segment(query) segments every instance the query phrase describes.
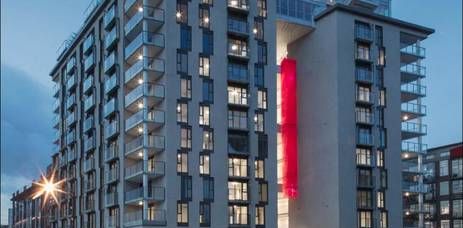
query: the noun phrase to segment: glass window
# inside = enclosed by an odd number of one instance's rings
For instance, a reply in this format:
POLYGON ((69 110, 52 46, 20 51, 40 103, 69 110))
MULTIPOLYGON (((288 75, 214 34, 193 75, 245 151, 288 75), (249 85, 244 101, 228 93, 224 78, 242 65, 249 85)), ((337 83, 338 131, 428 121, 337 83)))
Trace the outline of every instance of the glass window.
POLYGON ((386 106, 386 93, 385 89, 381 89, 379 92, 379 106, 386 106))
POLYGON ((229 208, 229 224, 232 225, 247 225, 248 223, 248 206, 230 205, 229 208))
POLYGON ((204 126, 210 126, 210 107, 207 105, 200 105, 199 110, 199 125, 204 126))
POLYGON ((200 5, 199 10, 199 26, 203 28, 210 28, 210 14, 209 7, 201 7, 200 5))
POLYGON ((356 55, 357 53, 357 59, 359 59, 369 61, 370 59, 370 49, 369 45, 367 45, 362 43, 358 43, 357 46, 357 50, 356 55))
POLYGON ((452 183, 452 194, 456 194, 461 193, 463 192, 463 180, 453 180, 452 183))
POLYGON ((258 87, 264 87, 264 66, 260 64, 256 64, 254 68, 254 77, 255 86, 258 87))
POLYGON ((187 1, 183 1, 177 0, 177 6, 176 19, 178 23, 188 23, 188 5, 187 1))
POLYGON ((380 214, 380 228, 387 228, 388 226, 388 215, 387 211, 381 211, 380 214))
POLYGON ((214 143, 213 138, 213 131, 211 130, 203 130, 203 140, 202 149, 205 150, 213 150, 214 143))
POLYGON ((267 109, 267 91, 259 89, 257 95, 258 102, 257 103, 257 108, 262 109, 267 109))
POLYGON ((241 63, 228 62, 228 68, 227 72, 228 80, 242 82, 248 82, 248 68, 247 64, 241 63))
POLYGON ((385 208, 385 193, 382 191, 378 191, 377 194, 377 207, 380 208, 385 208))
POLYGON ((453 160, 452 161, 452 177, 462 177, 463 175, 463 159, 461 158, 453 160))
POLYGON ((258 16, 261 17, 266 18, 267 16, 267 4, 266 0, 257 0, 257 2, 258 16))
POLYGON ((188 171, 188 154, 186 153, 178 153, 177 156, 177 172, 180 173, 187 173, 188 171))
POLYGON ((447 200, 443 200, 445 201, 440 201, 440 214, 442 215, 446 215, 450 213, 449 205, 449 201, 447 200))
POLYGON ((463 228, 463 220, 459 219, 454 219, 453 222, 453 228, 463 228))
POLYGON ((372 206, 372 195, 371 191, 358 190, 357 193, 357 207, 360 208, 371 208, 372 206))
POLYGON ((461 199, 457 200, 453 200, 452 203, 453 204, 452 207, 452 213, 453 217, 462 217, 463 213, 462 206, 463 200, 461 199))
POLYGON ((261 158, 267 158, 268 152, 268 136, 265 134, 258 134, 258 157, 261 158))
POLYGON ((440 228, 450 228, 450 221, 448 220, 441 220, 440 224, 440 228))
POLYGON ((256 206, 256 225, 265 225, 265 207, 263 206, 256 206))
POLYGON ((372 171, 369 169, 358 169, 358 186, 361 187, 372 187, 373 184, 372 179, 372 171))
POLYGON ((440 170, 440 176, 447 176, 448 174, 449 169, 448 168, 448 160, 443 160, 439 162, 440 170))
POLYGON ((357 161, 357 165, 362 165, 371 166, 371 150, 366 148, 356 148, 357 161))
POLYGON ((255 178, 263 179, 264 177, 265 172, 264 167, 265 169, 264 164, 264 160, 256 160, 255 163, 255 178))
POLYGON ((380 188, 387 188, 387 171, 383 169, 381 169, 380 172, 380 188))
POLYGON ((210 75, 210 58, 208 57, 204 57, 200 56, 199 59, 199 75, 205 77, 209 77, 210 75))
POLYGON ((183 50, 191 50, 192 40, 191 27, 186 25, 183 25, 179 28, 181 29, 180 34, 180 48, 183 50))
POLYGON ((257 40, 263 40, 264 36, 264 27, 263 20, 259 19, 260 18, 255 18, 254 21, 254 25, 253 32, 257 40))
POLYGON ((228 113, 228 126, 229 128, 238 129, 247 129, 247 112, 235 110, 229 110, 228 113))
POLYGON ((213 33, 210 31, 205 31, 207 30, 203 31, 203 49, 202 53, 206 55, 212 55, 213 53, 213 33))
POLYGON ((185 52, 180 51, 182 50, 178 50, 177 53, 177 72, 182 73, 188 74, 188 54, 185 52))
POLYGON ((247 163, 247 159, 241 158, 229 158, 228 160, 229 162, 228 163, 229 177, 246 177, 248 176, 247 172, 248 168, 247 163))
POLYGON ((210 203, 200 202, 200 216, 199 218, 201 227, 202 226, 209 226, 210 224, 210 203))
POLYGON ((228 183, 228 200, 235 201, 247 201, 248 199, 248 185, 246 182, 230 181, 228 183))
POLYGON ((191 79, 189 78, 181 78, 180 82, 181 86, 181 95, 180 93, 181 98, 186 98, 191 99, 191 79))
POLYGON ((211 80, 203 80, 203 102, 213 103, 213 81, 211 80))
POLYGON ((386 64, 386 58, 385 49, 384 47, 380 47, 378 50, 379 54, 378 55, 377 65, 384 67, 386 64))
POLYGON ((377 150, 377 167, 384 167, 384 151, 382 150, 377 150))
POLYGON ((371 88, 359 85, 358 87, 357 85, 357 100, 363 102, 371 102, 371 88))
POLYGON ((383 30, 381 26, 375 26, 375 34, 376 32, 375 39, 376 37, 375 42, 378 47, 382 47, 383 45, 383 30))
POLYGON ((443 181, 439 183, 439 195, 441 196, 448 195, 449 193, 449 182, 447 181, 443 181))
POLYGON ((268 184, 265 182, 260 182, 259 185, 258 200, 261 202, 267 202, 268 200, 268 184))
POLYGON ((231 153, 248 153, 249 151, 249 140, 248 135, 244 134, 234 133, 229 133, 228 136, 228 152, 231 153))
POLYGON ((182 175, 181 178, 181 199, 184 201, 191 200, 192 196, 192 178, 193 177, 189 176, 182 175))
POLYGON ((203 196, 204 200, 211 201, 215 200, 214 199, 214 179, 211 177, 204 177, 203 180, 203 196))
POLYGON ((254 122, 254 126, 255 126, 254 130, 257 132, 263 132, 264 130, 264 114, 262 113, 255 113, 254 122))
POLYGON ((245 57, 245 58, 249 57, 248 49, 248 45, 247 41, 243 40, 233 39, 228 39, 228 51, 229 55, 232 55, 240 57, 245 57))
POLYGON ((191 128, 182 126, 181 130, 180 147, 186 149, 191 149, 191 128))
POLYGON ((188 223, 188 203, 182 203, 178 202, 177 205, 177 223, 183 225, 189 224, 188 223))
POLYGON ((248 93, 246 88, 236 87, 232 86, 228 86, 228 102, 229 104, 248 105, 248 93))
POLYGON ((200 155, 200 174, 205 175, 209 175, 210 173, 210 156, 208 155, 200 155))
POLYGON ((357 212, 358 216, 358 222, 359 228, 372 228, 372 212, 370 211, 359 211, 357 212))
POLYGON ((265 64, 267 64, 267 43, 263 42, 258 42, 258 63, 265 64))
POLYGON ((188 123, 188 104, 186 103, 179 103, 181 102, 177 103, 177 122, 182 123, 188 123))

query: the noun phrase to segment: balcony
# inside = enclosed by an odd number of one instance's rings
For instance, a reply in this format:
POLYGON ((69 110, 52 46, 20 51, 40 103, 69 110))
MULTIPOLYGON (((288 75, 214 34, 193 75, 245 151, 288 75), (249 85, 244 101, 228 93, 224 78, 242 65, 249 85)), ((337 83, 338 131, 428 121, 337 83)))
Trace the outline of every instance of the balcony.
MULTIPOLYGON (((165 189, 164 187, 152 186, 148 186, 148 192, 147 197, 146 199, 150 202, 161 202, 165 200, 165 189)), ((144 199, 143 193, 144 194, 143 188, 136 188, 125 193, 125 200, 126 204, 131 204, 136 205, 141 201, 144 199)))
POLYGON ((125 97, 125 107, 129 110, 134 111, 139 110, 138 103, 142 102, 142 98, 146 97, 147 104, 143 104, 144 107, 151 107, 158 104, 164 100, 165 93, 164 90, 164 86, 159 84, 143 83, 128 93, 125 97))
POLYGON ((73 143, 75 143, 76 139, 76 134, 75 130, 73 130, 67 134, 66 137, 66 143, 69 145, 73 143))
POLYGON ((58 130, 59 130, 60 116, 58 115, 53 115, 52 124, 53 128, 57 129, 58 130))
POLYGON ((138 152, 139 152, 143 149, 147 149, 148 153, 149 156, 164 151, 165 147, 165 138, 164 136, 152 135, 148 135, 147 143, 145 145, 144 140, 144 136, 142 135, 133 139, 127 143, 126 142, 125 149, 126 153, 125 151, 126 156, 133 158, 139 158, 138 152))
POLYGON ((117 111, 117 105, 116 98, 113 98, 105 104, 103 109, 104 117, 106 118, 112 114, 117 111))
POLYGON ((105 35, 104 46, 105 44, 105 49, 108 51, 112 50, 112 48, 116 46, 118 38, 118 31, 117 27, 114 27, 112 30, 105 35))
POLYGON ((164 24, 165 16, 164 10, 158 8, 150 7, 144 4, 143 9, 139 7, 134 15, 129 19, 124 27, 125 35, 128 40, 132 40, 135 36, 144 30, 142 21, 146 22, 147 27, 147 31, 157 31, 164 24))
POLYGON ((368 84, 372 84, 374 82, 373 78, 373 74, 371 71, 371 70, 363 68, 357 68, 355 69, 355 73, 356 81, 359 82, 368 84))
POLYGON ((137 127, 138 125, 142 123, 146 123, 147 125, 147 131, 150 132, 164 125, 165 121, 165 115, 164 111, 158 110, 154 110, 147 112, 143 109, 142 109, 125 120, 125 124, 126 128, 125 130, 129 135, 138 136, 140 133, 140 128, 142 132, 143 130, 142 126, 137 127))
POLYGON ((406 154, 413 153, 426 154, 427 148, 427 144, 413 142, 407 141, 402 141, 401 148, 402 153, 408 153, 406 154))
POLYGON ((165 163, 161 161, 155 161, 151 160, 145 161, 142 160, 138 162, 125 168, 125 179, 129 181, 136 182, 138 183, 143 181, 143 175, 144 173, 148 175, 150 179, 153 179, 161 177, 165 175, 165 163))
POLYGON ((408 44, 401 44, 401 46, 403 46, 400 51, 401 53, 401 62, 404 63, 410 63, 415 62, 419 60, 424 59, 426 55, 426 50, 425 48, 420 46, 416 43, 414 43, 414 44, 406 46, 408 44))
POLYGON ((159 54, 164 48, 165 42, 164 35, 162 34, 143 31, 133 40, 126 46, 125 51, 125 60, 130 64, 135 62, 140 59, 140 56, 155 56, 159 54), (146 47, 146 53, 141 51, 142 47, 146 47))
POLYGON ((143 215, 143 210, 138 210, 136 211, 128 212, 124 214, 124 225, 127 226, 164 226, 167 224, 166 219, 166 214, 165 210, 151 210, 147 211, 148 217, 145 218, 143 215))
POLYGON ((108 207, 114 206, 118 204, 118 192, 109 192, 111 193, 106 193, 105 198, 105 206, 108 207))
POLYGON ((245 41, 237 40, 229 40, 228 43, 228 56, 232 57, 236 57, 240 59, 245 59, 245 60, 249 59, 249 52, 248 45, 245 41))
POLYGON ((372 125, 374 124, 373 117, 373 113, 369 112, 360 111, 356 111, 356 123, 361 124, 372 125))
POLYGON ((417 174, 424 174, 425 170, 421 168, 421 170, 419 167, 417 163, 417 162, 406 161, 402 161, 402 172, 410 173, 414 175, 417 174))
POLYGON ((119 131, 118 121, 113 121, 105 125, 105 138, 108 139, 116 135, 119 131))
POLYGON ((60 90, 60 85, 59 83, 55 83, 53 86, 53 97, 55 98, 59 98, 60 90))
POLYGON ((53 104, 53 113, 58 114, 59 114, 60 104, 60 100, 58 99, 56 99, 53 104))
POLYGON ((362 135, 358 135, 357 138, 357 145, 372 146, 373 146, 373 135, 369 134, 371 135, 364 134, 362 135))
MULTIPOLYGON (((94 211, 95 209, 95 200, 85 200, 85 204, 83 205, 85 205, 84 210, 86 212, 94 211)), ((85 226, 88 227, 92 227, 89 225, 85 226)))
POLYGON ((403 181, 402 184, 402 189, 404 192, 413 193, 425 193, 429 192, 430 188, 429 185, 424 184, 420 184, 413 182, 409 182, 403 181))
POLYGON ((106 79, 104 84, 104 88, 105 94, 108 94, 115 90, 119 87, 119 78, 117 72, 115 72, 115 73, 106 79))
POLYGON ((249 26, 247 20, 239 18, 239 17, 236 18, 228 16, 228 23, 227 27, 228 29, 228 33, 233 35, 246 37, 249 36, 249 26))
POLYGON ((128 85, 134 86, 135 83, 138 83, 134 79, 143 77, 143 72, 146 71, 148 75, 148 82, 152 82, 156 81, 164 74, 165 70, 165 64, 163 59, 162 59, 143 57, 143 59, 139 60, 129 67, 126 71, 124 76, 125 78, 125 83, 130 84, 128 85))
POLYGON ((87 112, 91 109, 95 107, 95 97, 93 94, 89 96, 84 100, 84 111, 87 112))
POLYGON ((365 29, 367 28, 363 28, 357 27, 355 29, 355 39, 363 41, 365 41, 369 42, 373 41, 373 33, 371 28, 365 29))
POLYGON ((76 59, 74 55, 73 57, 71 57, 68 61, 66 65, 66 70, 68 75, 72 74, 72 72, 73 74, 76 67, 76 59))
POLYGON ((408 102, 412 100, 415 100, 422 97, 426 96, 426 87, 415 83, 409 83, 405 84, 402 84, 401 87, 401 101, 404 102, 408 102))
POLYGON ((116 63, 116 53, 113 51, 105 58, 104 63, 104 70, 105 74, 109 74, 115 67, 116 63))
POLYGON ((76 84, 77 86, 76 79, 76 75, 71 75, 73 76, 68 77, 66 84, 66 86, 68 90, 68 91, 74 88, 75 88, 76 84))
POLYGON ((92 116, 89 117, 84 120, 83 126, 83 130, 85 134, 86 133, 91 129, 93 128, 94 124, 94 117, 92 116))
POLYGON ((248 13, 249 11, 249 4, 248 0, 226 0, 228 1, 228 5, 227 3, 229 9, 235 11, 239 12, 248 13))
POLYGON ((83 44, 82 51, 85 53, 83 54, 87 54, 92 50, 91 48, 93 47, 94 43, 94 37, 93 33, 89 35, 85 40, 83 44))
POLYGON ((66 100, 66 106, 67 110, 71 109, 75 104, 76 106, 76 96, 77 95, 73 94, 69 96, 68 96, 66 100))
POLYGON ((121 227, 119 221, 119 216, 107 216, 105 217, 106 227, 109 228, 119 228, 121 227))
POLYGON ((77 159, 77 154, 75 150, 69 150, 68 155, 68 161, 71 162, 77 159))
POLYGON ((84 71, 87 73, 94 68, 95 64, 95 54, 91 54, 85 58, 84 63, 84 71))
POLYGON ((113 145, 105 147, 105 162, 108 162, 113 160, 117 158, 118 158, 119 154, 118 146, 114 146, 113 145))
POLYGON ((90 159, 84 161, 84 172, 88 172, 94 170, 95 168, 95 162, 94 158, 90 158, 90 159))
POLYGON ((77 117, 76 112, 71 112, 66 118, 66 125, 69 127, 73 126, 77 121, 76 117, 76 115, 77 117))
POLYGON ((119 178, 119 169, 116 168, 105 172, 106 178, 106 182, 104 183, 108 184, 112 183, 118 180, 119 178))
POLYGON ((417 80, 426 77, 426 67, 422 66, 418 64, 405 64, 407 65, 403 65, 400 67, 401 77, 401 82, 404 83, 409 83, 417 80))
POLYGON ((94 136, 84 139, 84 152, 87 152, 91 150, 95 149, 95 147, 96 141, 94 136))
POLYGON ((426 106, 424 105, 413 103, 403 103, 401 104, 402 120, 404 121, 411 120, 416 118, 425 116, 427 112, 426 110, 426 106))
POLYGON ((357 187, 362 188, 374 188, 375 185, 374 182, 375 179, 373 175, 365 175, 357 174, 357 187))
POLYGON ((423 136, 427 134, 427 125, 418 123, 410 122, 402 122, 401 126, 402 134, 401 132, 402 138, 402 140, 405 140, 418 137, 423 136))
POLYGON ((115 5, 112 5, 105 13, 103 20, 103 24, 106 31, 107 30, 115 23, 116 15, 116 9, 115 5))
POLYGON ((362 104, 366 104, 370 105, 374 104, 374 102, 373 97, 371 92, 357 92, 356 95, 356 102, 362 104))
POLYGON ((87 94, 92 91, 91 88, 92 88, 94 84, 93 75, 91 75, 85 79, 83 85, 83 93, 86 94, 87 94))

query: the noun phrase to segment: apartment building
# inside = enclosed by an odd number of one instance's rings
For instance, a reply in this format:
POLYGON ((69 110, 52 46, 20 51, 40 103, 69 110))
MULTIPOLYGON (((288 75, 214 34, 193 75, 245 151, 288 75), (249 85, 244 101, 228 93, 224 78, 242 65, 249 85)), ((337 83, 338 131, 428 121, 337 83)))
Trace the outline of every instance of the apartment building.
MULTIPOLYGON (((313 20, 287 20, 292 11, 285 1, 280 1, 277 10, 286 17, 277 17, 277 55, 280 62, 280 73, 278 77, 278 102, 280 127, 278 149, 278 178, 281 189, 278 200, 279 227, 423 227, 423 213, 419 212, 416 220, 410 221, 407 217, 403 222, 402 197, 416 197, 422 205, 423 190, 422 171, 418 161, 424 153, 421 138, 427 131, 420 118, 426 114, 421 98, 427 94, 422 81, 426 75, 422 61, 425 56, 421 41, 427 38, 434 30, 382 15, 378 11, 379 1, 350 1, 346 4, 336 4, 316 13, 313 20), (408 170, 404 169, 405 180, 402 184, 402 159, 419 167, 413 174, 413 178, 408 178, 408 170), (297 112, 296 116, 290 114, 292 109, 297 112), (287 130, 295 125, 296 130, 287 130)), ((309 7, 318 7, 314 3, 309 7)))
POLYGON ((429 149, 423 161, 423 165, 425 170, 424 183, 429 186, 430 190, 424 197, 425 223, 425 228, 459 228, 463 227, 463 151, 463 143, 454 143, 456 144, 445 145, 429 149))
POLYGON ((43 197, 34 198, 34 193, 37 189, 37 185, 32 184, 32 185, 23 187, 22 191, 16 191, 13 195, 11 199, 12 203, 12 207, 9 212, 11 217, 11 221, 9 221, 9 225, 14 228, 38 228, 43 227, 44 223, 44 219, 41 208, 43 197))
POLYGON ((55 122, 56 134, 54 157, 59 160, 58 170, 61 178, 66 178, 66 194, 61 196, 59 204, 50 209, 68 212, 49 219, 51 227, 147 227, 151 226, 224 227, 276 227, 276 221, 276 178, 276 106, 276 83, 274 79, 276 68, 272 61, 276 58, 272 49, 275 45, 275 1, 255 0, 200 1, 178 0, 104 0, 96 2, 82 27, 66 45, 50 75, 56 84, 55 122))

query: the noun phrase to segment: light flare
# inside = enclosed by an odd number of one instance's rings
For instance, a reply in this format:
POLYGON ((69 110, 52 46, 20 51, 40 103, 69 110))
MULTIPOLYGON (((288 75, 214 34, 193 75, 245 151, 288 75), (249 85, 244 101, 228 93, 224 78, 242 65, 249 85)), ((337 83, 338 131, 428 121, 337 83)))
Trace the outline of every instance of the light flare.
POLYGON ((34 194, 33 199, 35 199, 39 197, 44 196, 43 204, 45 204, 50 196, 52 197, 54 201, 58 204, 58 199, 57 195, 60 193, 66 193, 61 188, 61 184, 67 179, 63 179, 55 182, 55 170, 53 170, 49 179, 47 178, 45 174, 41 172, 41 180, 43 181, 33 183, 36 184, 39 188, 39 190, 34 194))

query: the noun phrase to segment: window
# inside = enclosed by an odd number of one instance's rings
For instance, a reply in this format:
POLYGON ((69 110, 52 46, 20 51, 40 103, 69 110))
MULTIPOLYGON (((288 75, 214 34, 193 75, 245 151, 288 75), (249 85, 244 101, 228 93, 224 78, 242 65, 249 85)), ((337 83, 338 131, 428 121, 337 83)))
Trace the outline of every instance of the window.
POLYGON ((387 228, 388 226, 388 215, 387 211, 381 211, 380 214, 380 227, 378 228, 387 228))
POLYGON ((188 74, 188 55, 187 53, 180 50, 177 50, 177 72, 182 73, 188 74))
POLYGON ((242 82, 248 82, 248 68, 247 64, 229 62, 228 65, 227 74, 228 80, 242 82))
POLYGON ((259 88, 257 95, 257 100, 258 98, 257 104, 257 108, 262 109, 267 109, 267 91, 263 90, 260 90, 259 88))
POLYGON ((383 107, 386 106, 386 93, 385 89, 381 89, 379 92, 379 99, 378 103, 379 101, 378 105, 383 107))
POLYGON ((268 184, 265 182, 261 182, 263 183, 259 183, 259 187, 258 191, 259 189, 258 196, 259 198, 257 199, 261 202, 267 202, 268 200, 268 184))
POLYGON ((440 176, 448 176, 448 170, 449 172, 448 165, 448 160, 443 160, 439 162, 440 170, 440 176))
POLYGON ((357 135, 358 144, 366 145, 370 145, 373 143, 372 140, 372 136, 371 129, 369 128, 359 127, 358 126, 357 131, 358 137, 357 135))
POLYGON ((358 190, 357 193, 357 207, 360 208, 371 208, 372 206, 372 195, 371 191, 358 190))
POLYGON ((255 178, 262 179, 263 179, 265 174, 264 165, 264 160, 256 160, 255 163, 255 178))
POLYGON ((205 77, 209 77, 210 75, 210 59, 211 58, 207 57, 200 56, 199 59, 199 75, 205 77))
POLYGON ((257 2, 258 16, 261 17, 266 18, 267 16, 267 4, 266 0, 257 0, 257 2))
POLYGON ((204 200, 209 201, 213 201, 214 199, 214 179, 211 177, 204 177, 203 180, 203 196, 204 200))
POLYGON ((372 228, 372 212, 370 211, 359 211, 357 212, 358 216, 358 222, 359 228, 372 228))
POLYGON ((244 153, 248 153, 249 145, 249 139, 247 135, 248 134, 230 133, 228 135, 228 152, 231 153, 240 153, 240 154, 244 153))
POLYGON ((264 66, 260 64, 255 64, 254 71, 254 82, 256 87, 264 87, 264 66))
POLYGON ((371 88, 359 85, 358 87, 357 85, 357 101, 364 102, 371 102, 371 88))
POLYGON ((379 147, 384 148, 388 147, 387 146, 387 129, 385 128, 381 128, 377 129, 379 130, 379 147))
POLYGON ((443 200, 445 201, 440 201, 440 214, 442 215, 446 215, 450 213, 449 205, 449 201, 447 200, 443 200))
POLYGON ((183 175, 182 177, 181 175, 181 200, 185 201, 190 200, 191 202, 192 194, 192 178, 191 176, 187 176, 183 175))
POLYGON ((453 204, 452 207, 452 213, 453 217, 462 217, 462 208, 463 204, 462 206, 463 200, 461 199, 457 200, 453 200, 452 203, 453 204))
POLYGON ((369 61, 370 59, 370 49, 369 45, 363 44, 362 43, 358 43, 357 46, 356 56, 358 60, 359 59, 369 61))
POLYGON ((262 158, 267 158, 268 152, 268 136, 265 134, 258 134, 258 157, 264 159, 262 158))
POLYGON ((265 225, 265 207, 263 206, 256 206, 256 222, 255 220, 256 225, 265 225))
POLYGON ((375 42, 378 47, 382 47, 383 45, 383 30, 381 26, 375 26, 375 34, 376 32, 375 39, 376 37, 375 42))
POLYGON ((229 128, 240 129, 247 129, 247 112, 235 110, 229 110, 228 113, 228 126, 229 128))
POLYGON ((459 219, 454 219, 453 222, 453 228, 463 228, 463 220, 459 219))
POLYGON ((248 206, 232 205, 230 206, 229 207, 229 224, 232 225, 247 225, 248 223, 248 206))
POLYGON ((263 40, 264 36, 264 25, 262 20, 257 18, 255 18, 254 21, 254 25, 253 32, 255 36, 255 39, 259 40, 263 40))
POLYGON ((206 105, 200 105, 199 110, 199 125, 204 126, 210 126, 210 107, 206 105))
POLYGON ((205 150, 213 150, 214 141, 213 140, 213 131, 211 130, 203 130, 203 140, 202 149, 205 150))
POLYGON ((188 123, 188 104, 186 103, 179 103, 181 102, 177 103, 177 122, 182 123, 188 123))
POLYGON ((372 181, 372 171, 369 169, 359 169, 358 172, 358 186, 361 187, 372 187, 373 182, 372 181))
POLYGON ((449 182, 447 181, 443 181, 439 183, 439 195, 441 196, 448 195, 449 193, 449 182))
POLYGON ((384 151, 382 150, 377 150, 377 167, 384 167, 384 151))
POLYGON ((452 183, 452 194, 456 194, 461 193, 463 192, 463 180, 453 180, 452 183))
POLYGON ((181 131, 181 135, 180 142, 181 140, 180 147, 186 149, 191 149, 191 128, 182 126, 181 131))
POLYGON ((247 201, 248 199, 248 185, 246 182, 230 181, 228 183, 228 200, 233 201, 247 201))
POLYGON ((361 21, 356 21, 355 24, 355 37, 361 39, 366 40, 370 40, 372 36, 370 26, 368 23, 360 22, 361 21))
POLYGON ((448 220, 441 220, 440 223, 440 228, 450 228, 450 221, 448 220))
POLYGON ((229 104, 248 105, 248 93, 246 88, 236 87, 232 86, 228 86, 228 102, 229 104))
POLYGON ((205 175, 209 175, 210 173, 210 156, 208 155, 200 155, 199 161, 200 163, 200 174, 205 175))
POLYGON ((248 176, 247 171, 248 170, 247 163, 247 159, 241 158, 229 158, 228 161, 229 177, 246 177, 248 176))
POLYGON ((203 80, 203 98, 203 102, 213 103, 213 81, 211 80, 203 80))
POLYGON ((200 0, 200 4, 212 5, 213 4, 213 0, 200 0))
POLYGON ((182 25, 180 29, 181 29, 180 34, 180 48, 183 50, 191 50, 192 42, 191 26, 182 25))
POLYGON ((187 1, 183 0, 177 0, 177 8, 176 17, 177 23, 184 23, 184 24, 188 23, 188 5, 187 1))
POLYGON ((177 172, 180 173, 187 173, 188 171, 188 154, 186 153, 178 153, 177 156, 177 172))
POLYGON ((362 107, 356 107, 356 121, 359 123, 372 124, 373 115, 372 117, 371 109, 370 108, 362 107))
POLYGON ((212 55, 213 53, 213 33, 210 31, 205 31, 207 30, 203 31, 203 49, 202 53, 206 55, 212 55))
POLYGON ((380 188, 384 189, 387 188, 388 184, 387 186, 387 171, 383 169, 381 169, 380 172, 380 188))
POLYGON ((453 160, 452 161, 452 177, 462 177, 463 175, 463 159, 461 158, 453 160))
POLYGON ((239 57, 243 57, 247 58, 249 53, 248 52, 248 45, 246 41, 244 40, 233 39, 229 39, 228 42, 228 51, 229 55, 237 56, 239 57))
POLYGON ((257 132, 263 132, 264 130, 264 114, 262 113, 255 113, 254 122, 254 126, 255 126, 254 130, 257 132))
POLYGON ((191 99, 191 90, 192 92, 191 83, 191 78, 181 78, 180 81, 181 95, 180 93, 181 98, 186 98, 191 99))
POLYGON ((378 50, 378 56, 377 65, 383 67, 386 65, 386 56, 385 49, 384 47, 380 47, 378 50))
POLYGON ((258 63, 267 64, 267 43, 263 42, 258 42, 258 57, 257 61, 258 63))
POLYGON ((357 164, 358 165, 372 166, 371 165, 371 151, 370 149, 362 148, 356 148, 357 164))
POLYGON ((200 202, 200 207, 199 212, 200 210, 200 215, 199 219, 201 227, 202 226, 209 226, 210 224, 210 203, 200 202))
POLYGON ((380 208, 385 208, 385 192, 382 191, 378 191, 377 194, 377 207, 380 208))
POLYGON ((209 7, 202 7, 200 4, 199 11, 199 26, 203 28, 210 28, 210 14, 209 7))
POLYGON ((177 221, 178 225, 187 225, 188 223, 188 203, 182 203, 178 202, 177 205, 177 221))

